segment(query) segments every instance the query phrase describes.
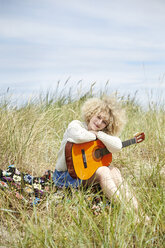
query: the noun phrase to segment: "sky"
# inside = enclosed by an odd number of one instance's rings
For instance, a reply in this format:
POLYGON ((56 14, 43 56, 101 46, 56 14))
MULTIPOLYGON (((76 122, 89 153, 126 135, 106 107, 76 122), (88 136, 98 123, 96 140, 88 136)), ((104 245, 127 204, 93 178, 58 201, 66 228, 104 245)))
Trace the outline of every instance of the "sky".
POLYGON ((151 91, 158 95, 165 95, 165 0, 73 0, 0 0, 0 83, 1 97, 6 91, 12 98, 17 98, 21 101, 39 93, 39 92, 56 91, 58 83, 62 93, 72 88, 75 95, 86 92, 90 89, 92 84, 94 84, 93 91, 98 92, 103 89, 110 93, 116 90, 121 94, 129 94, 138 91, 138 96, 141 102, 145 101, 146 95, 151 94, 151 91))

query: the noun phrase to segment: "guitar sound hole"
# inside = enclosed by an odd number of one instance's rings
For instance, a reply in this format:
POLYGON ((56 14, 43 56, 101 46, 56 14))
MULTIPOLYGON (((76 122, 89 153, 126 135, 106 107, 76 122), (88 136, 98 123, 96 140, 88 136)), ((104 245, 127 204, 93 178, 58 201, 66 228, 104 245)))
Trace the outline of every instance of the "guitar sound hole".
POLYGON ((96 149, 94 154, 96 159, 98 159, 102 157, 101 154, 101 153, 100 149, 96 149))

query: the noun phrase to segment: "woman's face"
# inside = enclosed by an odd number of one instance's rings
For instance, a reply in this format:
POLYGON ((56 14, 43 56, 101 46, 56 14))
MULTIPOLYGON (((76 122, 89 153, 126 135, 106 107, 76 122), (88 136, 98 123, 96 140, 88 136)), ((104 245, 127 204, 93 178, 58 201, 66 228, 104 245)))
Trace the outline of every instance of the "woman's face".
POLYGON ((88 130, 91 131, 100 131, 104 129, 108 124, 108 122, 103 115, 99 114, 98 115, 94 115, 90 120, 89 124, 88 125, 88 130))

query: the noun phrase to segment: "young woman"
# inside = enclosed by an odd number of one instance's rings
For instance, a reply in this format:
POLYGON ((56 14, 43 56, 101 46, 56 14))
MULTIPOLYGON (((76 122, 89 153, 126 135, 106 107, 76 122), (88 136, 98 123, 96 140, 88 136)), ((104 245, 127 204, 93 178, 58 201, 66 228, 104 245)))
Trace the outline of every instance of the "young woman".
POLYGON ((63 138, 59 152, 57 161, 53 177, 54 182, 56 186, 63 187, 77 187, 82 184, 90 185, 94 183, 99 183, 102 189, 105 194, 109 199, 113 197, 121 202, 126 206, 130 206, 134 208, 135 212, 138 212, 138 204, 136 199, 131 192, 127 184, 123 179, 119 170, 119 169, 112 166, 103 166, 99 167, 91 178, 85 181, 78 179, 73 179, 69 174, 66 163, 65 158, 65 146, 68 141, 78 144, 91 141, 98 139, 102 142, 111 153, 119 152, 122 147, 122 142, 118 136, 122 130, 125 123, 125 112, 124 110, 116 99, 112 97, 105 96, 101 99, 97 98, 92 98, 87 100, 82 107, 82 117, 85 122, 80 122, 79 120, 75 120, 70 123, 64 134, 63 138))

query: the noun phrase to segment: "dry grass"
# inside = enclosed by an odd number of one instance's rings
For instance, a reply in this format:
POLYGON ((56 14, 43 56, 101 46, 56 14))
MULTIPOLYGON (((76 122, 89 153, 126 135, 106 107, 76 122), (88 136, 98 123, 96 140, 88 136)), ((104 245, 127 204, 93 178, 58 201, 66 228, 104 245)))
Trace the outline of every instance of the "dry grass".
MULTIPOLYGON (((164 180, 165 176, 164 171, 165 159, 164 154, 165 134, 165 112, 163 106, 150 107, 148 110, 143 110, 135 101, 129 98, 122 102, 127 111, 128 121, 121 137, 124 140, 132 137, 132 135, 138 131, 144 131, 146 135, 146 139, 143 143, 123 149, 121 153, 113 156, 113 164, 119 167, 122 171, 123 175, 132 186, 144 211, 151 219, 150 225, 145 225, 143 218, 137 225, 134 216, 125 213, 121 205, 117 203, 113 204, 113 199, 111 205, 107 208, 102 208, 102 212, 97 216, 94 215, 90 207, 90 199, 86 200, 86 195, 90 192, 78 191, 72 191, 72 198, 64 191, 66 195, 63 200, 58 201, 54 193, 50 193, 38 206, 30 207, 22 202, 15 198, 14 194, 7 194, 1 190, 0 207, 1 218, 0 223, 0 247, 77 247, 145 247, 156 247, 163 248, 165 239, 164 185, 165 186, 164 180)), ((87 95, 76 101, 71 101, 70 98, 50 98, 48 96, 44 99, 30 103, 20 108, 8 108, 7 104, 1 104, 0 111, 0 168, 5 169, 10 164, 15 164, 17 168, 33 175, 42 175, 43 172, 48 169, 54 170, 58 151, 63 134, 69 122, 74 119, 80 119, 80 107, 87 95)))

